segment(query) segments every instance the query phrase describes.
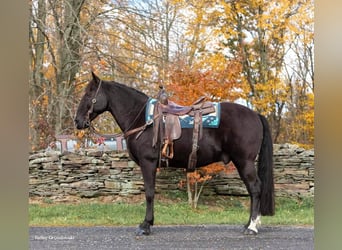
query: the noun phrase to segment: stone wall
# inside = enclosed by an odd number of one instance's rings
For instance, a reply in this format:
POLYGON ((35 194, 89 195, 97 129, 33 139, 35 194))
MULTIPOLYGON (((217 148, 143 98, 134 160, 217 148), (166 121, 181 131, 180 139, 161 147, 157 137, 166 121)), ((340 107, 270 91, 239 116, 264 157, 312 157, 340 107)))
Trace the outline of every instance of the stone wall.
MULTIPOLYGON (((281 145, 274 145, 273 160, 274 158, 274 177, 276 196, 309 196, 314 194, 314 150, 305 150, 295 145, 287 144, 283 144, 281 145)), ((224 195, 247 195, 247 191, 240 178, 236 170, 235 172, 229 174, 221 173, 219 177, 212 180, 208 185, 207 190, 213 194, 224 195)))
MULTIPOLYGON (((75 195, 81 197, 91 197, 111 195, 125 196, 130 195, 140 194, 144 191, 142 175, 140 169, 134 162, 130 160, 126 152, 94 152, 90 151, 81 153, 62 153, 58 151, 45 151, 41 152, 31 153, 29 157, 29 193, 30 197, 37 196, 47 197, 75 195)), ((277 196, 299 196, 313 195, 314 189, 314 150, 305 150, 297 146, 288 144, 282 145, 274 145, 274 173, 276 193, 277 196)), ((227 174, 222 173, 213 178, 206 186, 204 190, 204 195, 247 195, 246 189, 235 170, 231 173, 227 174)), ((156 187, 158 193, 164 190, 179 190, 179 182, 186 177, 183 169, 176 169, 168 168, 166 169, 160 169, 157 174, 157 180, 156 187)))

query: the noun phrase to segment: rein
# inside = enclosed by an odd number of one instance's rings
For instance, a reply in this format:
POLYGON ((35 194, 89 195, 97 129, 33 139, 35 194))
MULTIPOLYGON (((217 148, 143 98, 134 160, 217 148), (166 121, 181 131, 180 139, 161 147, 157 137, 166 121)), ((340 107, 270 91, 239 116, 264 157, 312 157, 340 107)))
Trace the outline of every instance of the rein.
POLYGON ((150 121, 147 121, 144 125, 137 128, 133 129, 130 130, 125 133, 124 132, 124 137, 126 138, 135 133, 139 132, 141 132, 137 134, 136 139, 138 139, 141 134, 146 128, 147 127, 152 124, 153 124, 153 120, 148 120, 150 121))
POLYGON ((127 130, 129 131, 124 132, 124 138, 126 138, 135 133, 139 132, 136 137, 137 140, 139 137, 146 128, 153 123, 153 120, 150 120, 148 121, 142 126, 132 129, 131 128, 136 122, 138 118, 139 117, 146 106, 148 102, 148 100, 143 106, 142 108, 137 115, 129 128, 127 130))

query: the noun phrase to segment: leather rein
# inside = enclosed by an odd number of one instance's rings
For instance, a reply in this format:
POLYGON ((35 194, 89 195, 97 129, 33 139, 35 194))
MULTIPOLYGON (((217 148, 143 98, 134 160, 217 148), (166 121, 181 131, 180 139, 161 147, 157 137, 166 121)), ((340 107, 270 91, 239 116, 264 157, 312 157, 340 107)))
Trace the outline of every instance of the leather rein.
POLYGON ((139 137, 143 132, 149 125, 153 124, 153 120, 150 120, 148 121, 143 125, 139 127, 132 129, 130 129, 135 123, 138 118, 139 117, 146 106, 148 102, 148 101, 143 105, 142 109, 139 112, 129 128, 127 130, 129 131, 124 132, 124 138, 126 138, 135 133, 140 132, 136 135, 135 139, 138 139, 139 137))

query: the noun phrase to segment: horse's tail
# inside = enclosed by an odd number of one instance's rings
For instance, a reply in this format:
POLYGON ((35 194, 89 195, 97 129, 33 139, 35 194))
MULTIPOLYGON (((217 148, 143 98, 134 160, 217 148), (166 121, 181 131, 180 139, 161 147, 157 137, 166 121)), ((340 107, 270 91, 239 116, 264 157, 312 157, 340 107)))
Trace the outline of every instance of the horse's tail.
POLYGON ((265 117, 259 114, 260 119, 263 125, 263 138, 258 160, 258 175, 261 181, 261 190, 260 205, 260 209, 261 215, 274 215, 275 211, 274 189, 273 170, 273 144, 270 129, 267 121, 265 117))

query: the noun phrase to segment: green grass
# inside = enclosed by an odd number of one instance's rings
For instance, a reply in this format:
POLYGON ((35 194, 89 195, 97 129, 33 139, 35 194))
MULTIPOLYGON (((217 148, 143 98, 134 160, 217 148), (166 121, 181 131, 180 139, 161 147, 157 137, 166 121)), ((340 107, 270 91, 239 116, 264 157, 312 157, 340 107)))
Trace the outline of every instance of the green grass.
MULTIPOLYGON (((30 226, 124 226, 134 226, 142 222, 145 214, 145 204, 140 202, 136 204, 120 203, 92 203, 70 204, 54 204, 50 202, 47 204, 29 204, 30 226)), ((178 197, 175 202, 155 201, 155 225, 162 225, 203 224, 246 224, 249 214, 249 199, 240 197, 230 197, 213 201, 200 203, 197 210, 192 210, 185 200, 178 197)), ((280 198, 276 198, 276 215, 271 217, 263 217, 261 222, 265 225, 314 225, 314 217, 313 198, 298 199, 280 198)), ((201 200, 207 200, 208 196, 201 200)))

